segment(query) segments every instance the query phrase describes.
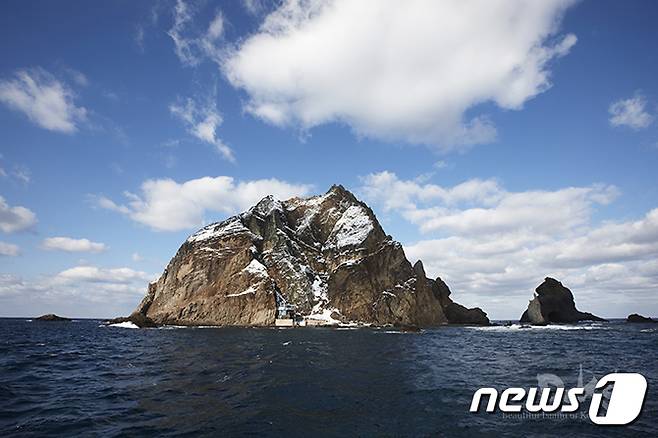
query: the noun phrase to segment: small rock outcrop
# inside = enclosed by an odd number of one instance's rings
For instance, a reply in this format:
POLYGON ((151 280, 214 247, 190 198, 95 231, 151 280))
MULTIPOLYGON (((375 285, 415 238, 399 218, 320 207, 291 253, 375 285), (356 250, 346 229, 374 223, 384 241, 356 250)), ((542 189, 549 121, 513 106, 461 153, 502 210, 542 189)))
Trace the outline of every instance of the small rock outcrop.
POLYGON ((586 320, 593 321, 605 321, 604 319, 590 313, 582 312, 576 309, 573 295, 571 291, 554 278, 547 277, 543 283, 537 287, 535 297, 530 301, 527 309, 521 317, 520 322, 540 325, 544 325, 550 323, 573 323, 586 320))
POLYGON ((453 323, 489 323, 485 313, 478 309, 467 309, 452 302, 449 290, 443 281, 427 279, 421 262, 413 267, 406 257, 402 246, 385 233, 371 209, 343 187, 336 185, 323 195, 282 201, 269 196, 247 211, 221 222, 208 225, 192 235, 184 242, 157 281, 149 285, 146 295, 133 314, 125 320, 140 326, 151 324, 244 326, 272 326, 281 313, 291 311, 311 325, 349 323, 411 327, 427 327, 453 323))
POLYGON ((34 318, 38 321, 59 322, 71 321, 71 319, 69 318, 63 317, 53 314, 47 314, 34 318))
POLYGON ((438 276, 435 280, 430 280, 433 291, 435 295, 440 301, 447 319, 450 324, 474 325, 490 325, 490 321, 484 311, 479 308, 469 308, 454 302, 450 299, 451 292, 446 283, 438 276))
POLYGON ((658 320, 655 320, 649 317, 647 317, 637 314, 632 314, 627 317, 626 322, 631 323, 658 323, 658 320))
POLYGON ((120 317, 112 319, 107 321, 108 324, 117 324, 129 322, 134 324, 140 328, 150 328, 157 327, 156 323, 145 315, 138 312, 134 312, 134 313, 127 317, 120 317))

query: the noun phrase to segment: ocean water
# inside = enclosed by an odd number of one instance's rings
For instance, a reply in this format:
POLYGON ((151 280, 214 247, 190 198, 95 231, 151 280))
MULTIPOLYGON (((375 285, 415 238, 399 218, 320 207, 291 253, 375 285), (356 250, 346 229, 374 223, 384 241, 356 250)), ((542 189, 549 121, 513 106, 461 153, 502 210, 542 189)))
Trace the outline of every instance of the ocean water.
POLYGON ((617 322, 525 329, 518 326, 483 328, 447 327, 415 334, 390 332, 386 330, 309 328, 301 329, 178 328, 141 330, 101 326, 100 321, 82 320, 69 323, 38 322, 21 319, 0 319, 0 436, 357 436, 658 436, 658 327, 617 322), (650 384, 642 416, 628 427, 596 426, 586 416, 588 401, 581 406, 582 418, 531 418, 493 413, 469 413, 473 391, 486 385, 498 388, 538 386, 538 379, 560 379, 569 388, 615 371, 641 372, 650 384))

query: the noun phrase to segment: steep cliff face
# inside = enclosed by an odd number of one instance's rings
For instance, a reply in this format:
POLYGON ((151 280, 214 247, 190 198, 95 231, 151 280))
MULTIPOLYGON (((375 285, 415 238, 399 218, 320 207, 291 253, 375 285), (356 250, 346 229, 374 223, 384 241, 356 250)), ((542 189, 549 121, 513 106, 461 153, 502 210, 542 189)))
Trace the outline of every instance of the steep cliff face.
POLYGON ((536 295, 529 303, 528 307, 521 317, 521 322, 526 322, 541 325, 551 323, 570 323, 587 320, 596 321, 604 321, 604 319, 587 312, 582 312, 576 309, 573 295, 571 290, 562 285, 560 281, 547 277, 543 283, 536 288, 536 295))
MULTIPOLYGON (((265 326, 274 324, 278 307, 294 305, 298 314, 318 323, 360 322, 381 325, 389 324, 434 326, 453 322, 446 314, 454 303, 440 291, 437 281, 427 279, 421 265, 414 269, 406 258, 401 245, 385 234, 370 208, 341 186, 333 186, 325 195, 308 198, 294 198, 283 202, 267 196, 247 212, 204 227, 184 242, 158 281, 150 285, 146 296, 133 314, 133 319, 145 317, 159 324, 265 326)), ((489 323, 484 313, 480 311, 482 317, 478 323, 489 323)))
MULTIPOLYGON (((447 284, 438 276, 435 280, 427 279, 436 299, 438 299, 441 306, 447 319, 449 324, 484 325, 489 325, 490 323, 486 313, 479 308, 468 308, 452 301, 450 297, 451 292, 447 284)), ((419 259, 414 266, 414 270, 420 278, 424 278, 426 276, 422 262, 419 259)))

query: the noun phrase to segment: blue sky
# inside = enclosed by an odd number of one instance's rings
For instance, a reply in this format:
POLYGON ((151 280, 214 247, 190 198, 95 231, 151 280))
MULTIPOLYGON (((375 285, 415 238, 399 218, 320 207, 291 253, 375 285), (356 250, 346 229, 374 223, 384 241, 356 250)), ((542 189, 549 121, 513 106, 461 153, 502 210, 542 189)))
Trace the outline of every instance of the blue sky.
POLYGON ((606 316, 624 316, 632 312, 658 314, 658 183, 658 104, 657 5, 651 1, 515 2, 410 3, 364 2, 161 2, 7 1, 0 5, 0 236, 0 316, 21 316, 54 311, 74 316, 103 317, 129 313, 187 235, 200 226, 243 210, 271 191, 282 197, 323 193, 334 183, 343 184, 372 206, 387 232, 402 242, 411 261, 421 257, 429 274, 446 279, 458 301, 483 307, 494 318, 517 318, 545 275, 555 276, 571 287, 581 308, 606 316))

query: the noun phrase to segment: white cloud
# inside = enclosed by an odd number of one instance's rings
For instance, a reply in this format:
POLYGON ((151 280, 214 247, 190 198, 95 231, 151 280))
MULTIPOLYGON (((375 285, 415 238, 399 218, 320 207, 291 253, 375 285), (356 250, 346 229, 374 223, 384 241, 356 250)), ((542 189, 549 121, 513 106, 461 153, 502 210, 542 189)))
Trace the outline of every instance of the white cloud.
POLYGON ((147 284, 149 281, 153 280, 153 276, 141 271, 137 271, 130 268, 121 268, 105 269, 94 266, 77 266, 58 273, 52 280, 58 284, 76 284, 81 282, 88 283, 103 283, 120 285, 127 284, 137 281, 147 284))
POLYGON ((265 10, 265 6, 263 0, 243 0, 242 3, 243 6, 248 13, 254 16, 258 16, 265 10))
POLYGON ((221 139, 217 137, 217 128, 222 124, 223 120, 216 107, 213 101, 215 99, 210 99, 205 103, 201 103, 189 98, 184 101, 173 104, 169 107, 171 113, 185 123, 190 134, 202 141, 210 144, 216 147, 217 151, 226 159, 231 162, 235 161, 233 152, 221 139))
POLYGON ((0 241, 0 256, 8 256, 12 257, 17 256, 20 254, 20 249, 17 245, 4 242, 0 241))
POLYGON ((235 181, 233 177, 219 176, 194 179, 181 183, 168 179, 147 180, 141 186, 141 194, 126 192, 127 204, 122 206, 105 197, 96 198, 98 206, 125 214, 133 220, 159 231, 174 231, 199 227, 208 221, 207 213, 231 214, 245 210, 256 203, 265 196, 271 194, 282 199, 308 194, 312 186, 301 184, 293 184, 273 178, 247 181, 235 181))
POLYGON ((233 85, 246 91, 250 97, 245 110, 274 125, 308 128, 331 122, 346 122, 357 134, 388 140, 397 140, 434 145, 444 150, 490 141, 496 136, 496 128, 486 115, 469 113, 480 104, 492 103, 503 109, 520 109, 526 101, 551 87, 549 65, 551 61, 567 54, 576 41, 575 35, 556 36, 561 15, 574 2, 567 0, 533 2, 523 1, 461 0, 445 1, 417 0, 402 2, 378 0, 353 2, 349 0, 321 1, 288 0, 266 17, 259 30, 219 59, 222 70, 233 85))
POLYGON ((64 83, 58 80, 49 73, 41 69, 17 71, 14 79, 0 80, 0 101, 14 110, 24 113, 31 121, 44 129, 66 133, 72 133, 78 130, 79 124, 87 119, 87 110, 83 107, 76 105, 74 92, 64 83))
POLYGON ((56 313, 64 316, 107 318, 129 314, 137 305, 146 292, 148 283, 157 276, 126 267, 118 268, 104 268, 93 266, 76 266, 56 274, 32 279, 25 279, 9 274, 0 274, 0 315, 5 316, 34 316, 45 313, 56 313), (31 314, 25 314, 27 308, 31 314))
POLYGON ((615 223, 605 223, 598 227, 589 230, 586 234, 563 241, 543 249, 544 253, 548 255, 555 266, 564 267, 584 266, 595 264, 620 262, 658 256, 658 209, 653 209, 640 220, 615 223))
POLYGON ((194 67, 201 63, 202 60, 207 57, 213 59, 218 60, 220 56, 221 50, 217 48, 217 42, 223 37, 224 31, 224 16, 219 10, 210 22, 204 32, 200 32, 194 28, 194 16, 195 14, 194 5, 186 3, 182 0, 177 0, 174 10, 174 23, 168 34, 174 43, 175 53, 183 65, 194 67))
MULTIPOLYGON (((27 291, 32 289, 29 284, 29 283, 20 278, 10 274, 0 274, 0 300, 7 300, 5 299, 18 296, 25 295, 27 291)), ((7 313, 2 316, 13 316, 9 313, 7 313)))
POLYGON ((145 36, 145 30, 143 25, 140 24, 136 26, 136 27, 134 35, 134 40, 135 44, 140 52, 143 53, 145 50, 145 42, 144 44, 145 36))
POLYGON ((116 204, 115 202, 103 196, 92 196, 91 198, 98 207, 109 210, 124 214, 130 214, 130 210, 128 207, 116 204))
POLYGON ((410 210, 404 213, 405 217, 420 226, 421 231, 447 230, 459 233, 489 233, 524 229, 530 231, 558 232, 584 224, 589 218, 592 205, 613 197, 616 191, 613 186, 594 186, 590 187, 573 187, 552 191, 533 191, 505 194, 494 207, 477 207, 466 209, 457 209, 441 207, 433 207, 410 210))
POLYGON ((139 262, 143 261, 143 257, 138 253, 136 252, 131 255, 131 259, 135 262, 139 262))
POLYGON ((647 102, 644 96, 638 94, 631 98, 618 100, 610 105, 609 110, 610 117, 609 121, 611 125, 615 127, 624 126, 637 130, 648 127, 652 123, 653 118, 646 110, 647 102))
POLYGON ((466 305, 481 306, 495 318, 518 318, 532 296, 532 290, 547 276, 557 277, 574 290, 579 308, 606 316, 622 316, 646 307, 658 313, 654 295, 658 282, 658 209, 651 210, 641 219, 622 222, 592 223, 592 213, 595 208, 612 202, 619 193, 613 186, 572 187, 548 191, 510 192, 488 180, 473 180, 451 187, 446 187, 409 180, 401 180, 393 173, 383 172, 365 177, 360 190, 368 201, 385 211, 396 212, 430 236, 403 246, 410 260, 422 259, 429 275, 443 277, 466 305), (473 190, 455 190, 470 184, 473 190), (460 196, 449 195, 459 192, 460 196))
POLYGON ((618 190, 613 186, 596 185, 589 187, 571 187, 553 191, 530 191, 515 193, 506 191, 494 180, 472 179, 452 187, 445 188, 434 184, 421 184, 414 180, 410 181, 401 180, 392 172, 382 172, 364 177, 361 190, 368 199, 381 203, 385 210, 398 209, 405 218, 418 226, 422 232, 445 231, 470 234, 493 233, 518 230, 533 232, 556 232, 572 229, 588 221, 592 205, 610 203, 618 194, 618 190))
POLYGON ((11 176, 21 183, 26 185, 31 182, 31 171, 27 167, 23 166, 15 166, 11 174, 11 176))
POLYGON ((499 200, 503 194, 503 190, 495 180, 488 180, 472 179, 450 188, 446 188, 438 185, 420 183, 418 179, 410 180, 401 180, 392 172, 384 171, 379 173, 370 174, 362 178, 363 185, 360 189, 368 200, 381 203, 385 210, 399 209, 416 210, 416 202, 422 202, 439 201, 445 204, 450 205, 462 202, 471 202, 475 201, 489 205, 499 200))
POLYGON ((176 54, 181 62, 188 65, 196 65, 199 61, 197 57, 193 52, 192 45, 187 39, 182 36, 183 29, 193 20, 186 3, 181 0, 177 0, 177 1, 174 11, 174 26, 169 30, 168 34, 174 42, 176 54))
MULTIPOLYGON (((10 178, 24 185, 30 184, 31 180, 31 171, 26 166, 20 165, 14 165, 11 171, 7 170, 0 165, 0 178, 10 178)), ((0 155, 0 160, 2 160, 2 155, 0 155)))
POLYGON ((105 244, 91 241, 84 238, 80 239, 76 239, 68 237, 52 237, 44 239, 42 243, 42 247, 47 250, 56 250, 70 252, 83 252, 98 253, 106 250, 107 248, 105 244))
POLYGON ((32 226, 37 223, 36 215, 30 210, 21 206, 12 207, 7 204, 4 198, 0 195, 0 230, 6 233, 10 233, 23 230, 32 226))
POLYGON ((222 13, 218 12, 209 25, 205 36, 209 44, 214 41, 223 36, 224 30, 224 18, 222 13))
POLYGON ((75 83, 82 87, 86 87, 89 85, 89 81, 87 77, 81 72, 72 68, 66 68, 66 71, 75 83))

